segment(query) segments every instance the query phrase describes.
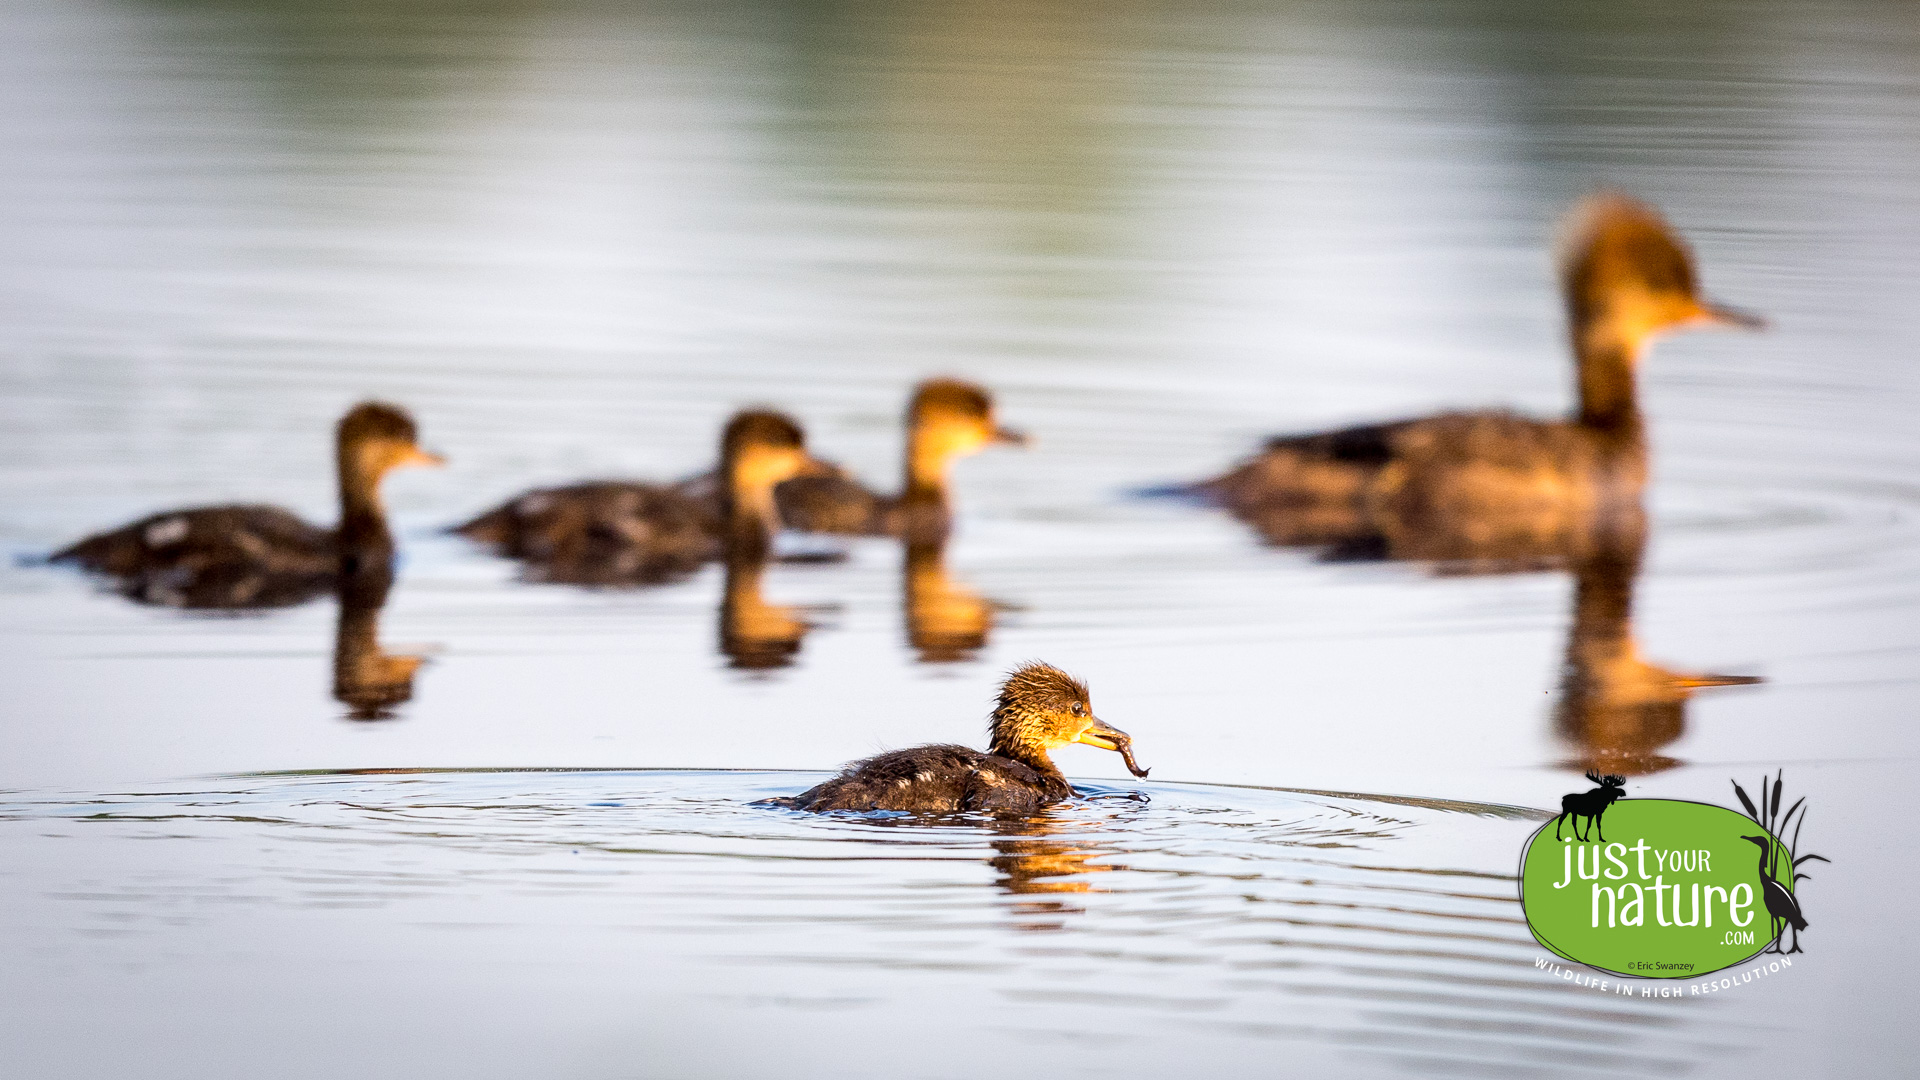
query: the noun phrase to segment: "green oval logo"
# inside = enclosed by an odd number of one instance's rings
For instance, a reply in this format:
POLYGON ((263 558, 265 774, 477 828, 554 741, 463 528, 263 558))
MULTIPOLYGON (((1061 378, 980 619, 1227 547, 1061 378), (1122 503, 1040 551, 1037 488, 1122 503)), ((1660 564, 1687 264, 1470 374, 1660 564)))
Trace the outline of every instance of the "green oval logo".
POLYGON ((1780 914, 1790 908, 1794 914, 1792 856, 1776 837, 1751 818, 1717 805, 1660 799, 1620 799, 1604 807, 1600 823, 1565 814, 1544 826, 1528 841, 1521 863, 1521 899, 1530 930, 1542 945, 1563 958, 1621 975, 1645 978, 1689 978, 1741 963, 1770 946, 1793 919, 1780 914))

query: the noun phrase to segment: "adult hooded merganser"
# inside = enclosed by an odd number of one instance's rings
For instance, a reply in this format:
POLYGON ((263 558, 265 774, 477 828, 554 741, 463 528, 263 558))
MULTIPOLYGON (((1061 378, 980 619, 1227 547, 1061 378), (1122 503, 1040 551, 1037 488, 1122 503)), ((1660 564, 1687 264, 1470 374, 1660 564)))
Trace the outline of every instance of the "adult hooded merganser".
POLYGON ((1760 328, 1760 318, 1702 300, 1688 249, 1654 210, 1621 194, 1603 193, 1581 203, 1568 217, 1560 266, 1578 377, 1579 406, 1571 418, 1555 421, 1526 418, 1504 410, 1465 412, 1274 439, 1254 459, 1193 489, 1255 526, 1273 544, 1329 546, 1349 557, 1501 562, 1562 562, 1609 513, 1638 503, 1646 478, 1646 437, 1636 392, 1636 368, 1650 341, 1664 332, 1695 327, 1760 328))
POLYGON ((772 493, 775 485, 813 467, 800 426, 784 414, 763 410, 746 410, 735 415, 723 430, 717 474, 725 481, 702 493, 688 487, 616 481, 593 482, 526 492, 452 530, 527 563, 530 575, 540 580, 577 584, 642 584, 672 579, 720 556, 763 557, 781 523, 772 493))
POLYGON ((335 433, 341 521, 333 530, 315 526, 276 506, 230 505, 184 509, 155 514, 116 530, 89 537, 51 556, 53 562, 70 562, 120 580, 123 593, 144 602, 199 608, 252 608, 298 603, 328 589, 340 576, 388 570, 394 545, 379 498, 378 485, 387 472, 401 465, 441 465, 444 460, 419 448, 415 423, 404 410, 380 402, 364 402, 354 407, 339 422, 335 433))
POLYGON ((881 810, 944 813, 968 811, 1024 813, 1073 797, 1075 791, 1049 757, 1050 750, 1077 742, 1120 752, 1129 771, 1139 778, 1148 774, 1132 760, 1131 737, 1094 717, 1085 685, 1048 664, 1032 662, 1015 669, 1003 682, 991 720, 989 750, 984 753, 965 746, 936 744, 889 752, 848 765, 840 774, 794 797, 766 800, 767 804, 817 812, 881 810))
POLYGON ((995 443, 1026 445, 1026 435, 997 425, 991 394, 975 384, 945 378, 925 381, 916 388, 904 417, 907 436, 900 496, 879 495, 843 474, 791 479, 780 485, 776 493, 781 515, 790 527, 803 531, 858 535, 888 535, 933 538, 946 534, 951 519, 946 475, 952 461, 995 443))

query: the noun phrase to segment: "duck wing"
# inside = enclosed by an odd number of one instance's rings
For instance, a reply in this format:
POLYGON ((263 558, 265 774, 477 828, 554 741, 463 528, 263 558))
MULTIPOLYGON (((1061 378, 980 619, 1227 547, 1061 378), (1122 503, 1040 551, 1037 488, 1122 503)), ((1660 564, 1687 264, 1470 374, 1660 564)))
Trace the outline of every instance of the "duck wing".
POLYGON ((544 581, 601 585, 650 584, 682 576, 721 554, 721 519, 716 500, 703 499, 674 487, 605 480, 527 492, 451 530, 529 563, 530 575, 544 581))
POLYGON ((1057 776, 1048 777, 1021 762, 957 745, 938 744, 893 751, 850 764, 840 774, 805 792, 786 799, 767 800, 768 804, 816 812, 889 810, 928 813, 984 812, 999 813, 1030 813, 1051 802, 1070 797, 1073 789, 1057 776))
POLYGON ((118 529, 88 537, 52 555, 50 561, 71 563, 119 579, 123 593, 142 602, 193 608, 244 608, 285 606, 301 602, 325 590, 337 572, 340 558, 333 531, 312 525, 278 506, 231 505, 183 509, 155 514, 118 529))
MULTIPOLYGON (((1453 413, 1272 439, 1256 457, 1195 489, 1256 528, 1267 542, 1282 546, 1322 546, 1334 560, 1410 559, 1495 570, 1559 564, 1578 548, 1603 484, 1611 483, 1605 454, 1592 437, 1570 422, 1537 420, 1500 409, 1453 413)), ((1626 483, 1631 488, 1642 458, 1630 453, 1616 457, 1627 466, 1626 483)))
POLYGON ((799 531, 848 535, 888 535, 898 530, 893 520, 897 499, 875 492, 843 472, 836 476, 801 476, 783 482, 775 488, 775 500, 783 525, 799 531))
POLYGON ((1369 481, 1394 458, 1397 437, 1423 420, 1408 420, 1355 426, 1326 432, 1281 436, 1270 439, 1262 451, 1225 474, 1194 485, 1192 492, 1225 508, 1256 529, 1267 543, 1279 546, 1343 545, 1363 549, 1374 532, 1363 510, 1363 497, 1369 481))
POLYGON ((1365 425, 1326 432, 1271 438, 1261 452, 1228 473, 1197 485, 1197 490, 1230 509, 1339 503, 1353 500, 1370 476, 1393 458, 1396 435, 1423 421, 1412 420, 1386 424, 1365 425))
POLYGON ((1395 434, 1391 459, 1370 480, 1365 493, 1365 514, 1384 538, 1389 557, 1447 563, 1464 573, 1556 567, 1644 526, 1640 496, 1645 474, 1644 446, 1637 442, 1613 444, 1573 422, 1539 420, 1501 411, 1447 414, 1409 425, 1395 434))

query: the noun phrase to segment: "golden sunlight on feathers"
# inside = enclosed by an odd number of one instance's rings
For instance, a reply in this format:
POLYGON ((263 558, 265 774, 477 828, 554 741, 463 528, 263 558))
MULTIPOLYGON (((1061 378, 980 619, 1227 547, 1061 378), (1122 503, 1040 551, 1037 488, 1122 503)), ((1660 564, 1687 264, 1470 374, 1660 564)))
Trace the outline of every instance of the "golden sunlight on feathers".
POLYGON ((1077 742, 1118 751, 1134 776, 1148 774, 1133 762, 1130 736, 1094 717, 1086 686, 1053 666, 1032 661, 1010 672, 1001 687, 991 719, 989 749, 985 754, 966 746, 936 744, 888 752, 847 766, 840 774, 794 797, 766 800, 771 805, 816 812, 889 810, 928 813, 977 812, 1026 813, 1073 796, 1075 791, 1051 760, 1050 751, 1077 742))

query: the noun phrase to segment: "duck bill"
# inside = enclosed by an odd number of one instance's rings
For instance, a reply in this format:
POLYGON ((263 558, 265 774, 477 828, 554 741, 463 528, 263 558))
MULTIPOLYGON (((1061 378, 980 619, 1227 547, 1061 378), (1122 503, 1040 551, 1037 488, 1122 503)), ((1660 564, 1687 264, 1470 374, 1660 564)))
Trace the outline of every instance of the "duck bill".
POLYGON ((1756 676, 1729 675, 1712 673, 1690 673, 1677 676, 1674 683, 1681 689, 1693 689, 1748 685, 1755 685, 1764 682, 1763 678, 1756 676))
POLYGON ((1756 331, 1767 329, 1768 321, 1761 315, 1734 307, 1710 301, 1700 303, 1700 311, 1692 321, 1695 326, 1756 331))
POLYGON ((992 443, 1023 447, 1029 446, 1031 440, 1028 434, 1019 430, 1001 427, 995 429, 991 437, 992 443))
POLYGON ((395 464, 410 466, 433 467, 441 467, 447 464, 447 460, 443 455, 427 451, 417 446, 412 446, 395 464))
POLYGON ((1127 768, 1134 776, 1144 778, 1150 770, 1140 768, 1134 760, 1131 750, 1131 736, 1095 718, 1092 725, 1078 736, 1076 742, 1119 752, 1127 768))

